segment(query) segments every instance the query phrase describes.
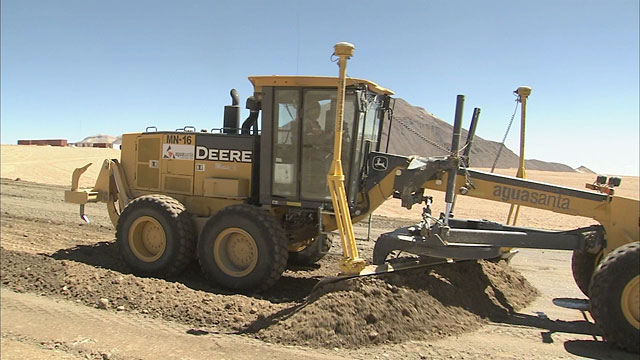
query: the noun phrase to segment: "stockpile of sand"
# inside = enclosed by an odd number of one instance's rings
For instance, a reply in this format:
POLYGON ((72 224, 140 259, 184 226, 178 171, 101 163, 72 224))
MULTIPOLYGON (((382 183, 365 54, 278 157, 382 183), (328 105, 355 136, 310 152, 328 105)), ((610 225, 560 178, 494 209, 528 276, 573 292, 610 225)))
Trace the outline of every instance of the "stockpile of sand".
POLYGON ((525 306, 539 294, 519 273, 506 265, 487 262, 465 262, 463 263, 442 265, 427 269, 409 271, 377 277, 360 278, 330 284, 311 294, 307 302, 296 308, 281 312, 253 324, 252 329, 260 339, 271 342, 316 347, 345 347, 352 348, 381 343, 438 338, 458 334, 478 328, 488 319, 495 320, 505 319, 508 314, 525 306))

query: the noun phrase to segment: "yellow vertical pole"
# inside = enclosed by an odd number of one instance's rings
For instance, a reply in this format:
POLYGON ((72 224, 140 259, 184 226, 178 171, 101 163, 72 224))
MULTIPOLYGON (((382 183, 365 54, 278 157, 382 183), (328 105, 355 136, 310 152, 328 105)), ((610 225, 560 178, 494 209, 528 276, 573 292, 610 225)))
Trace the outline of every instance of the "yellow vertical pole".
MULTIPOLYGON (((521 86, 515 92, 518 96, 518 100, 521 104, 521 123, 520 146, 520 150, 519 167, 517 172, 516 177, 526 179, 525 164, 524 152, 525 146, 525 134, 526 112, 527 99, 531 92, 531 87, 521 86)), ((509 224, 511 219, 512 214, 514 215, 513 219, 513 223, 510 225, 515 225, 516 223, 520 208, 520 205, 514 205, 512 204, 510 208, 507 220, 507 224, 509 224), (515 208, 515 213, 513 213, 515 208)))
POLYGON ((335 125, 333 160, 327 177, 335 216, 341 239, 343 250, 343 258, 340 262, 340 269, 343 274, 357 274, 365 268, 365 261, 359 257, 356 245, 351 218, 347 201, 344 183, 345 178, 341 162, 342 141, 343 133, 343 121, 346 83, 346 66, 347 60, 354 54, 354 47, 351 43, 341 42, 334 45, 334 55, 338 57, 339 70, 337 107, 335 125))

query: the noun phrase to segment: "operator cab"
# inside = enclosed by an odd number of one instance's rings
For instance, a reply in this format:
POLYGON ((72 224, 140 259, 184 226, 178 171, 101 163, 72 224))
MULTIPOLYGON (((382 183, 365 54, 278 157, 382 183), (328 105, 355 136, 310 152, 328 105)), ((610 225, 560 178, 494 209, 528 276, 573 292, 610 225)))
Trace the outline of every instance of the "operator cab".
MULTIPOLYGON (((334 144, 338 78, 331 77, 292 76, 258 76, 249 78, 254 86, 254 98, 261 102, 262 114, 261 125, 260 204, 295 205, 305 208, 315 208, 332 203, 326 178, 332 161, 334 144)), ((345 185, 349 202, 352 207, 356 204, 358 190, 362 175, 363 163, 368 152, 380 150, 383 120, 389 110, 390 96, 393 92, 367 80, 348 78, 346 86, 342 148, 342 165, 345 176, 345 185)))

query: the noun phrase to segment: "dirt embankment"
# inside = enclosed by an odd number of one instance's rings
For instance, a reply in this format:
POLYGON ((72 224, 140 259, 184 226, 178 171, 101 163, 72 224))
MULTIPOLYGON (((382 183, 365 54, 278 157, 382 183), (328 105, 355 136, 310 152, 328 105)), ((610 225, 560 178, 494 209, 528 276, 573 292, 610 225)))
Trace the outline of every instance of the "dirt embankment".
POLYGON ((374 278, 362 278, 330 284, 311 293, 289 292, 296 283, 307 281, 312 284, 318 280, 285 276, 275 288, 264 294, 250 296, 231 294, 205 283, 195 268, 178 278, 169 280, 136 277, 117 267, 115 260, 92 259, 92 256, 115 256, 113 243, 101 243, 99 248, 62 250, 52 254, 33 254, 1 249, 1 285, 13 290, 64 298, 109 311, 127 311, 178 322, 191 326, 196 331, 206 333, 246 334, 272 343, 332 348, 337 347, 356 348, 367 345, 439 338, 476 329, 488 320, 503 319, 535 298, 537 292, 522 276, 504 264, 470 262, 453 265, 444 265, 374 278), (69 252, 83 252, 84 262, 67 260, 78 256, 69 252), (110 264, 117 270, 105 269, 90 263, 110 264))
POLYGON ((257 331, 258 337, 266 341, 315 347, 357 347, 390 342, 431 339, 458 334, 476 329, 488 319, 494 320, 505 319, 510 313, 523 307, 537 296, 537 291, 519 274, 505 264, 473 261, 454 265, 441 265, 428 269, 414 270, 377 277, 362 278, 330 284, 309 295, 309 299, 290 312, 283 312, 256 325, 267 327, 257 331))
MULTIPOLYGON (((412 340, 439 338, 475 329, 488 320, 507 315, 511 309, 517 309, 534 299, 536 292, 521 275, 509 267, 484 262, 447 265, 379 277, 363 278, 332 284, 312 293, 313 286, 323 277, 336 274, 341 249, 336 245, 317 267, 288 269, 278 283, 267 292, 249 296, 230 293, 204 279, 195 263, 181 276, 167 280, 130 275, 120 260, 115 246, 113 230, 103 206, 92 204, 86 210, 93 223, 86 225, 79 221, 75 205, 61 203, 62 187, 7 180, 2 180, 0 191, 2 198, 2 245, 0 266, 2 286, 13 290, 63 298, 111 311, 125 311, 182 323, 204 332, 243 334, 276 343, 317 347, 337 347, 356 348, 371 344, 394 343, 412 340)), ((375 217, 373 225, 375 234, 400 225, 394 220, 375 217)), ((373 242, 359 242, 362 256, 370 259, 373 242)), ((355 232, 362 234, 366 228, 358 225, 355 232)))
MULTIPOLYGON (((448 265, 376 278, 366 278, 333 284, 310 294, 312 287, 323 277, 334 274, 341 249, 336 245, 318 267, 289 269, 275 286, 266 293, 249 296, 230 293, 205 281, 195 264, 179 277, 166 280, 133 276, 121 263, 115 247, 113 230, 102 206, 92 204, 86 208, 93 223, 84 226, 77 218, 76 207, 61 202, 62 187, 3 180, 0 189, 2 197, 2 245, 0 266, 2 286, 20 292, 26 292, 67 299, 110 311, 129 312, 186 324, 196 331, 241 334, 276 343, 317 347, 343 347, 352 348, 374 344, 443 337, 475 329, 490 319, 507 315, 511 307, 518 308, 524 305, 523 299, 532 300, 536 291, 512 268, 489 263, 464 263, 454 266, 448 265)), ((375 217, 373 225, 375 234, 400 224, 389 219, 375 217)), ((370 257, 372 242, 358 244, 363 256, 370 257)), ((355 230, 361 235, 366 228, 358 226, 355 230)))

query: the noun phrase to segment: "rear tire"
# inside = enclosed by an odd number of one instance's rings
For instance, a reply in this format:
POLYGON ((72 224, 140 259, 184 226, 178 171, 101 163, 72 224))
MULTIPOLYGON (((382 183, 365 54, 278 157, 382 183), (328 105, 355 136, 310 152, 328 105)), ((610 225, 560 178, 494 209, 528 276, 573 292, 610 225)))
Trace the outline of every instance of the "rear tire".
POLYGON ((287 248, 288 240, 280 224, 267 212, 255 206, 242 204, 230 206, 222 210, 207 222, 200 236, 197 249, 198 257, 202 271, 207 278, 227 288, 249 292, 259 292, 267 289, 277 282, 286 268, 287 260, 287 248))
POLYGON ((621 246, 606 256, 594 272, 589 291, 591 312, 598 326, 602 331, 606 340, 610 341, 631 352, 640 353, 640 241, 621 246))
POLYGON ((193 259, 195 243, 193 222, 184 205, 175 199, 164 195, 145 195, 135 199, 126 206, 119 218, 116 230, 116 239, 118 250, 122 259, 131 269, 135 274, 143 276, 170 277, 181 273, 184 269, 193 259))
POLYGON ((305 266, 309 266, 316 263, 326 256, 332 245, 333 241, 332 237, 327 234, 320 234, 314 238, 308 246, 299 252, 289 252, 289 263, 294 265, 305 266))
POLYGON ((597 266, 602 259, 603 254, 602 250, 595 254, 584 250, 574 250, 572 257, 572 272, 574 280, 579 289, 589 298, 589 288, 593 274, 597 266))

